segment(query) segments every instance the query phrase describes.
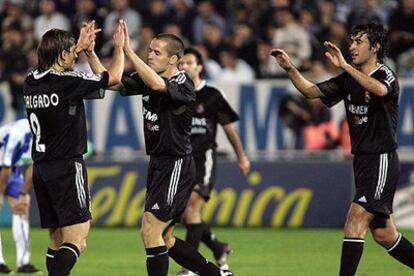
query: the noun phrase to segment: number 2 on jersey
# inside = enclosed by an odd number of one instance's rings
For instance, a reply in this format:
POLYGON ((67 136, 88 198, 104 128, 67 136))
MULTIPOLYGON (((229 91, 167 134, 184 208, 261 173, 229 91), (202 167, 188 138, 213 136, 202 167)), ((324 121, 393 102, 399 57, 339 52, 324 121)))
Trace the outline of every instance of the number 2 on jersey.
POLYGON ((46 151, 46 147, 45 144, 41 144, 40 142, 41 138, 41 129, 39 121, 36 115, 37 114, 31 113, 30 116, 30 121, 31 127, 36 137, 35 143, 35 147, 37 152, 44 152, 46 151))

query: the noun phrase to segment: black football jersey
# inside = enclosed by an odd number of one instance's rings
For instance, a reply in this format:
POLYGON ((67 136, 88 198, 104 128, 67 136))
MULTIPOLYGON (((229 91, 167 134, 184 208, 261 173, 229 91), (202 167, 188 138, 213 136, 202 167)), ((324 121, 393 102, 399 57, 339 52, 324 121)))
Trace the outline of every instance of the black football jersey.
POLYGON ((23 89, 24 101, 33 136, 32 157, 34 162, 62 159, 66 159, 83 155, 86 151, 86 143, 87 137, 86 120, 83 99, 92 99, 103 98, 105 90, 104 90, 108 83, 108 76, 107 72, 98 75, 82 73, 74 71, 64 72, 58 72, 53 70, 49 70, 42 73, 36 71, 29 73, 25 80, 23 89))
POLYGON ((380 97, 368 92, 348 74, 344 73, 327 81, 317 84, 324 95, 321 99, 327 106, 332 106, 344 99, 346 114, 350 132, 352 148, 352 153, 380 153, 391 152, 397 148, 396 134, 397 122, 399 107, 399 86, 398 81, 394 73, 386 65, 381 65, 369 75, 384 84, 387 88, 388 92, 386 96, 380 97))
POLYGON ((208 149, 217 147, 216 143, 217 125, 225 125, 239 120, 239 116, 232 108, 226 99, 225 95, 218 89, 210 85, 203 81, 196 89, 196 102, 195 113, 192 120, 191 143, 192 141, 193 152, 199 152, 208 150, 208 149))
POLYGON ((121 93, 123 96, 134 95, 142 95, 143 111, 143 123, 146 149, 147 155, 164 156, 183 156, 191 154, 192 151, 190 139, 192 118, 194 111, 195 97, 194 86, 193 82, 185 72, 180 72, 173 76, 165 80, 168 93, 157 92, 150 89, 142 80, 136 72, 123 76, 122 81, 126 91, 121 93))

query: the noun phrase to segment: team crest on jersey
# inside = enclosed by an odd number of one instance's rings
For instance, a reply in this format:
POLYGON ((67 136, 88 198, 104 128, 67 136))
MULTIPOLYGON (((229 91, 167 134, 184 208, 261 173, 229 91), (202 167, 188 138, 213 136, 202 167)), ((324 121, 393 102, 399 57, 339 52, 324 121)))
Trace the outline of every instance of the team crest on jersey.
POLYGON ((148 102, 149 102, 149 96, 143 96, 142 99, 143 101, 148 102))
POLYGON ((196 112, 200 114, 204 112, 204 105, 203 104, 199 104, 198 106, 197 104, 196 111, 196 112))
POLYGON ((348 94, 347 97, 348 101, 351 101, 351 94, 348 94))

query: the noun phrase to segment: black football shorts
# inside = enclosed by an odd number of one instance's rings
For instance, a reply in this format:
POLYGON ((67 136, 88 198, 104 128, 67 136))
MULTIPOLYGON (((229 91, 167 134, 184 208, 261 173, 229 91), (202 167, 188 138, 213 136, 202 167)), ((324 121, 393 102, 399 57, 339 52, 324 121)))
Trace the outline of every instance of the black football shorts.
POLYGON ((148 169, 147 186, 145 207, 145 211, 150 212, 156 216, 160 220, 166 222, 171 220, 175 223, 180 221, 181 216, 185 209, 193 188, 195 175, 195 166, 192 154, 184 157, 179 157, 161 156, 159 157, 151 156, 148 169))
POLYGON ((387 218, 392 212, 393 200, 400 173, 400 165, 397 153, 395 152, 376 154, 356 154, 354 157, 354 169, 356 192, 353 201, 361 206, 371 213, 375 215, 387 218))
POLYGON ((209 149, 205 151, 199 152, 193 154, 196 167, 196 176, 194 188, 193 190, 199 194, 205 201, 209 201, 211 191, 214 187, 215 182, 216 160, 216 154, 213 149, 209 149))
POLYGON ((34 163, 33 170, 33 184, 39 209, 42 228, 54 228, 67 226, 85 222, 91 219, 90 204, 90 196, 88 187, 86 167, 83 159, 81 157, 64 160, 57 160, 34 163))

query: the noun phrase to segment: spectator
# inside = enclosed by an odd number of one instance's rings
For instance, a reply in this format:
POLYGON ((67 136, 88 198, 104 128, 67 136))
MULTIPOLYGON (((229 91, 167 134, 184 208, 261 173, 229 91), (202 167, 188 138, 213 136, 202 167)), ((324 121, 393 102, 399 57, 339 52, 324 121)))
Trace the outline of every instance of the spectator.
POLYGON ((28 66, 27 52, 23 48, 25 39, 24 38, 24 34, 19 24, 15 23, 7 27, 4 34, 4 41, 2 47, 0 56, 3 61, 5 70, 3 76, 4 80, 8 82, 12 98, 12 107, 15 111, 19 119, 25 116, 23 98, 23 83, 27 73, 29 65, 28 66))
POLYGON ((232 35, 229 39, 231 47, 236 50, 237 57, 243 60, 249 64, 253 68, 257 68, 259 63, 257 56, 257 43, 253 31, 250 26, 244 23, 239 23, 234 26, 234 30, 232 35))
POLYGON ((180 25, 178 25, 174 23, 169 23, 164 26, 163 31, 164 33, 168 33, 173 34, 180 38, 184 44, 185 48, 189 47, 190 45, 190 41, 185 37, 183 35, 179 26, 180 25))
POLYGON ((180 28, 184 37, 190 39, 190 41, 194 41, 193 36, 193 22, 195 15, 192 2, 191 0, 173 0, 169 2, 171 2, 171 6, 169 10, 169 14, 170 22, 175 22, 180 28))
POLYGON ((329 109, 322 103, 320 99, 312 99, 308 100, 309 104, 309 112, 308 119, 307 123, 303 129, 304 147, 305 150, 317 150, 332 149, 336 147, 338 142, 338 128, 335 121, 332 118, 329 109))
POLYGON ((207 25, 215 25, 219 29, 221 34, 226 34, 226 25, 225 21, 222 16, 217 13, 213 5, 210 1, 206 0, 202 0, 198 3, 197 10, 197 14, 193 22, 193 34, 194 42, 198 44, 203 42, 204 31, 207 27, 207 25))
POLYGON ((223 70, 219 63, 209 57, 209 54, 205 46, 200 44, 201 45, 194 45, 193 48, 194 48, 198 51, 199 51, 202 56, 202 60, 204 61, 203 71, 201 75, 203 79, 211 80, 215 80, 219 78, 219 77, 222 73, 223 70))
POLYGON ((218 76, 216 80, 219 81, 236 83, 249 82, 253 82, 255 78, 254 70, 242 59, 238 59, 234 50, 230 48, 223 48, 219 53, 220 62, 223 68, 222 73, 218 76))
POLYGON ((286 130, 284 142, 284 149, 292 150, 297 149, 303 149, 303 137, 302 132, 305 125, 310 119, 309 108, 309 102, 302 97, 287 95, 282 97, 278 108, 278 116, 283 122, 286 127, 286 130))
MULTIPOLYGON (((295 17, 294 11, 288 8, 283 8, 278 11, 278 15, 280 22, 280 27, 276 31, 276 33, 273 39, 273 46, 276 48, 282 48, 288 53, 291 58, 293 63, 298 67, 303 68, 307 67, 307 64, 311 55, 311 50, 310 39, 308 34, 306 30, 300 25, 298 23, 295 17)), ((284 70, 278 67, 278 73, 285 75, 284 70)))
POLYGON ((112 8, 113 10, 109 13, 105 19, 104 24, 104 35, 107 39, 112 37, 112 35, 116 30, 117 23, 119 19, 124 19, 128 27, 130 38, 137 37, 141 28, 141 21, 142 23, 141 15, 136 11, 129 7, 129 0, 111 0, 112 8))
POLYGON ((165 2, 164 0, 151 0, 149 4, 149 10, 143 15, 145 23, 149 25, 154 31, 156 33, 161 33, 163 30, 164 26, 165 26, 169 23, 169 19, 167 13, 165 2))
POLYGON ((39 8, 41 14, 35 19, 34 24, 34 34, 35 38, 39 41, 43 34, 49 30, 53 28, 70 31, 70 22, 66 16, 56 11, 56 7, 53 0, 41 0, 39 8))
POLYGON ((396 61, 401 53, 406 51, 414 46, 414 0, 400 0, 398 6, 391 14, 389 18, 389 33, 390 39, 389 52, 389 56, 396 61))
POLYGON ((210 21, 206 23, 205 28, 203 31, 203 43, 208 51, 211 58, 217 61, 219 61, 219 54, 220 50, 224 47, 224 39, 222 30, 217 24, 212 21, 210 21))
POLYGON ((33 19, 30 15, 25 12, 24 7, 25 1, 23 0, 10 0, 8 3, 6 10, 6 17, 3 19, 2 24, 2 31, 4 31, 7 27, 15 22, 18 22, 24 32, 26 37, 31 36, 32 36, 33 30, 33 19))
POLYGON ((361 0, 359 5, 356 5, 351 11, 348 17, 347 24, 348 22, 348 31, 350 31, 354 26, 362 24, 366 24, 371 22, 375 22, 380 24, 384 24, 386 20, 385 19, 385 14, 381 12, 381 10, 377 0, 361 0))
MULTIPOLYGON (((75 38, 79 36, 80 32, 83 22, 88 22, 95 19, 95 24, 98 28, 102 28, 104 24, 104 19, 102 15, 98 11, 95 1, 91 0, 77 0, 77 7, 75 15, 71 19, 72 28, 75 38)), ((98 32, 95 41, 96 45, 95 46, 95 50, 98 51, 101 49, 103 42, 103 37, 102 32, 98 32)))

